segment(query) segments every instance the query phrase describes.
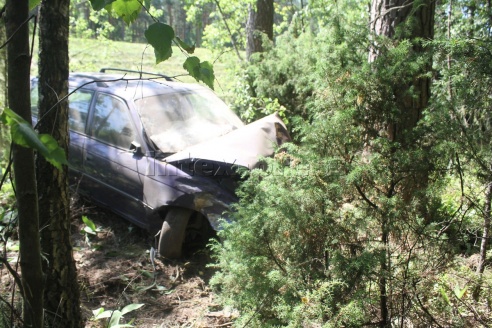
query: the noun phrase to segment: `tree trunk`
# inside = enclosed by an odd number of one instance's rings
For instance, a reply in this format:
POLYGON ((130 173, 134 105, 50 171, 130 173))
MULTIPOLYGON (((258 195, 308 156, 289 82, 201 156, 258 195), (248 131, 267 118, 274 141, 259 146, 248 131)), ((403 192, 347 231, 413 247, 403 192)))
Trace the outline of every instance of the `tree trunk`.
MULTIPOLYGON (((32 149, 13 144, 13 163, 19 222, 20 261, 24 294, 23 313, 24 327, 43 328, 43 278, 39 237, 38 209, 34 160, 34 153, 32 149)), ((31 122, 30 97, 26 96, 30 94, 30 63, 28 7, 28 0, 8 0, 6 10, 6 23, 7 35, 10 39, 8 46, 8 96, 10 108, 28 122, 31 122)))
MULTIPOLYGON (((394 118, 385 122, 385 126, 382 130, 386 131, 388 139, 394 143, 395 149, 410 150, 417 144, 418 139, 412 133, 429 102, 431 81, 427 74, 432 69, 432 57, 426 53, 419 39, 430 40, 434 35, 435 0, 410 1, 406 0, 373 0, 371 8, 371 30, 376 37, 382 37, 393 39, 397 44, 399 40, 410 40, 413 44, 413 52, 418 56, 424 55, 427 60, 420 71, 415 73, 407 80, 393 86, 394 103, 397 109, 397 116, 387 115, 394 118), (406 23, 405 28, 398 30, 399 24, 406 23)), ((379 327, 390 327, 392 319, 391 306, 388 302, 388 282, 385 276, 391 276, 390 268, 392 263, 385 251, 380 263, 381 275, 379 282, 381 320, 379 327)), ((428 170, 426 165, 422 165, 419 169, 409 173, 404 181, 399 182, 402 197, 409 205, 416 194, 427 187, 428 181, 428 170)), ((380 49, 376 39, 369 53, 369 62, 375 62, 385 49, 380 49)), ((383 217, 382 230, 382 245, 386 250, 390 242, 389 235, 386 230, 388 224, 383 217)), ((421 215, 427 219, 425 195, 419 203, 421 215)), ((391 186, 397 185, 397 181, 392 181, 391 186)))
MULTIPOLYGON (((43 228, 41 241, 43 252, 48 259, 44 263, 44 270, 46 275, 45 305, 51 327, 81 327, 81 318, 76 269, 72 251, 70 228, 70 207, 67 170, 66 166, 59 170, 47 162, 43 157, 39 156, 37 162, 38 191, 40 199, 40 222, 43 228)), ((69 18, 69 0, 43 0, 40 7, 39 58, 39 118, 38 129, 40 133, 51 134, 68 155, 68 101, 57 104, 58 100, 67 95, 68 91, 69 58, 68 53, 69 18)))
POLYGON ((174 25, 173 14, 174 16, 173 5, 172 1, 168 0, 166 3, 167 7, 168 23, 169 26, 173 27, 174 25))
MULTIPOLYGON (((485 269, 485 263, 487 255, 487 250, 489 242, 490 234, 491 217, 492 189, 492 181, 489 181, 485 192, 485 200, 483 225, 483 229, 481 243, 479 264, 477 268, 477 273, 483 274, 485 269)), ((492 164, 490 169, 492 173, 492 164)))
MULTIPOLYGON (((434 25, 435 1, 431 0, 424 0, 417 3, 413 1, 403 0, 373 0, 371 8, 371 28, 373 33, 378 36, 383 36, 395 39, 407 39, 414 40, 418 38, 425 40, 431 40, 434 36, 434 25), (406 21, 410 16, 414 19, 412 24, 406 34, 402 32, 397 35, 395 34, 397 26, 406 21)), ((416 126, 422 115, 423 110, 427 106, 430 96, 430 78, 424 75, 431 70, 432 64, 430 57, 426 66, 420 74, 416 74, 413 83, 395 86, 395 97, 399 111, 399 123, 389 121, 387 130, 389 139, 403 143, 404 145, 411 141, 406 138, 406 134, 416 126), (413 88, 413 93, 409 92, 413 88)), ((378 56, 378 50, 374 46, 370 51, 369 59, 372 63, 378 56)), ((416 53, 424 53, 425 51, 420 43, 415 42, 413 49, 416 53)))
POLYGON ((266 34, 269 39, 273 40, 274 1, 272 0, 256 0, 256 7, 250 6, 249 9, 249 15, 247 25, 247 44, 246 53, 248 60, 253 53, 259 52, 263 52, 262 38, 262 34, 266 34))

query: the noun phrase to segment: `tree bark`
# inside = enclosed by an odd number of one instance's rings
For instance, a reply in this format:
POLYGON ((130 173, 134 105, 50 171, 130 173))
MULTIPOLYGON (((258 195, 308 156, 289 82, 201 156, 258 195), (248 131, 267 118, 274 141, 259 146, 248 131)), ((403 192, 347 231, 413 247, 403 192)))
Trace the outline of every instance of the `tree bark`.
MULTIPOLYGON (((19 222, 20 262, 24 294, 23 305, 23 313, 24 327, 43 328, 43 276, 41 262, 41 255, 39 239, 38 204, 33 149, 26 148, 13 144, 13 164, 19 222)), ((29 47, 28 0, 8 0, 6 6, 6 25, 7 35, 10 40, 8 46, 8 98, 10 108, 28 122, 31 122, 30 100, 28 96, 30 92, 30 64, 31 60, 29 47)))
MULTIPOLYGON (((418 38, 426 40, 431 40, 434 36, 434 27, 435 1, 431 0, 414 1, 402 0, 373 0, 371 8, 371 30, 377 36, 383 36, 394 39, 407 39, 414 40, 418 38), (413 22, 405 32, 396 33, 396 28, 402 23, 407 21, 409 17, 413 17, 413 22)), ((399 122, 388 122, 388 126, 387 130, 389 139, 393 141, 397 141, 405 145, 410 141, 405 134, 415 128, 422 115, 423 110, 427 105, 430 98, 430 91, 431 79, 424 74, 431 70, 432 64, 430 56, 428 62, 420 74, 416 74, 413 82, 408 84, 395 86, 394 91, 397 104, 399 111, 399 122), (414 92, 409 92, 412 88, 414 92)), ((372 63, 378 56, 377 46, 371 48, 369 56, 369 59, 372 63)), ((413 48, 414 52, 422 54, 426 51, 419 42, 415 42, 413 48)))
MULTIPOLYGON (((484 210, 483 229, 480 249, 480 253, 479 264, 477 268, 477 274, 483 274, 485 269, 485 265, 490 235, 491 216, 492 198, 492 181, 489 181, 485 193, 485 201, 484 210)), ((490 170, 492 173, 492 164, 490 170)))
MULTIPOLYGON (((82 323, 80 309, 79 292, 76 269, 72 252, 70 222, 70 202, 68 184, 67 166, 59 170, 46 161, 43 157, 39 156, 37 162, 37 179, 40 204, 40 221, 43 228, 41 242, 43 252, 48 259, 44 263, 44 270, 46 274, 45 306, 51 327, 80 327, 82 323)), ((68 155, 69 134, 68 129, 68 104, 66 100, 58 104, 58 100, 67 95, 68 91, 69 60, 68 49, 69 21, 69 0, 43 0, 40 6, 39 33, 39 116, 38 129, 40 133, 51 134, 68 155)))
MULTIPOLYGON (((401 40, 410 40, 413 44, 412 50, 416 56, 427 56, 426 61, 419 72, 414 72, 412 76, 393 87, 394 104, 397 109, 396 116, 387 115, 394 118, 384 122, 387 138, 395 144, 395 149, 410 150, 418 143, 418 137, 412 134, 429 102, 431 81, 427 74, 432 69, 432 57, 427 54, 419 39, 429 40, 433 38, 434 30, 435 0, 429 0, 415 1, 411 0, 372 0, 370 25, 371 31, 375 37, 373 45, 369 52, 369 62, 376 62, 385 50, 377 42, 379 36, 394 40, 395 45, 401 40), (403 29, 399 29, 403 23, 407 24, 403 29)), ((391 306, 388 301, 388 282, 385 276, 390 275, 391 259, 385 252, 390 242, 388 233, 386 229, 388 224, 383 217, 382 230, 382 243, 385 250, 380 262, 381 276, 379 280, 380 304, 380 311, 381 319, 379 324, 381 328, 391 326, 392 319, 391 306)), ((428 170, 426 165, 422 165, 419 169, 412 172, 403 181, 399 182, 402 197, 409 205, 416 194, 421 190, 426 189, 428 182, 428 170)), ((425 196, 423 196, 419 209, 423 217, 427 219, 425 196)), ((392 186, 396 185, 396 181, 392 181, 392 186)))
POLYGON ((249 13, 247 25, 247 45, 246 52, 248 61, 253 53, 263 52, 262 34, 266 34, 269 40, 273 40, 274 3, 273 0, 256 0, 256 7, 250 6, 249 9, 249 13))

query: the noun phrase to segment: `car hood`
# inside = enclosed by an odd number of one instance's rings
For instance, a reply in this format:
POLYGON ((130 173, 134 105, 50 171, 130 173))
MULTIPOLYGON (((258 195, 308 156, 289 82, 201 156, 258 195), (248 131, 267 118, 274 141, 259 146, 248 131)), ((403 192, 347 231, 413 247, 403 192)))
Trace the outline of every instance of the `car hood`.
POLYGON ((279 116, 275 113, 217 138, 200 143, 165 158, 166 162, 170 163, 186 161, 206 160, 240 166, 250 169, 259 167, 261 157, 265 157, 272 156, 276 148, 283 143, 290 140, 290 138, 285 125, 279 116))

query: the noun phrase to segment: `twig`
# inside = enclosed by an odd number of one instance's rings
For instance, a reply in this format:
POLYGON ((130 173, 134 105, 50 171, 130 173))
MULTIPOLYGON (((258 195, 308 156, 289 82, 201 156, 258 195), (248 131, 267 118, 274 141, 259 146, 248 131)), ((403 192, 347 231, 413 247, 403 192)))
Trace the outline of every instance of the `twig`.
POLYGON ((5 43, 0 46, 0 49, 4 48, 13 38, 22 27, 26 24, 34 17, 37 17, 34 15, 32 15, 18 27, 11 36, 7 39, 5 43))
POLYGON ((229 326, 233 324, 232 322, 228 322, 223 324, 210 326, 205 326, 205 328, 216 328, 229 326))
POLYGON ((358 192, 361 196, 369 205, 375 209, 379 209, 379 207, 374 203, 370 200, 368 198, 363 192, 360 187, 356 184, 355 185, 355 186, 358 192))
MULTIPOLYGON (((22 323, 22 317, 19 315, 14 306, 0 295, 0 301, 1 301, 6 304, 9 308, 11 313, 17 317, 17 319, 21 321, 22 323)), ((13 321, 13 319, 10 320, 13 321)), ((13 323, 12 326, 14 326, 13 323)))
POLYGON ((4 264, 5 265, 7 269, 13 277, 16 283, 19 287, 20 292, 22 297, 25 297, 25 295, 23 287, 20 276, 19 275, 12 267, 8 262, 7 260, 2 257, 0 257, 0 262, 4 264))
POLYGON ((218 8, 223 20, 227 30, 230 36, 231 40, 231 42, 239 59, 242 61, 243 61, 243 59, 240 54, 234 39, 231 31, 228 24, 226 19, 219 2, 218 0, 213 1, 216 3, 217 7, 218 8))

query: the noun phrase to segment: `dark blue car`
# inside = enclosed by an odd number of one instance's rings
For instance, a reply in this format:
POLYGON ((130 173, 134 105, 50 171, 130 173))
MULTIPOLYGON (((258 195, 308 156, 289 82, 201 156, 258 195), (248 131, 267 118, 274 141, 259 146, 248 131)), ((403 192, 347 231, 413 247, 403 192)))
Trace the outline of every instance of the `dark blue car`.
MULTIPOLYGON (((285 126, 277 115, 271 115, 246 126, 211 90, 196 84, 188 84, 172 81, 157 75, 137 75, 133 77, 127 72, 109 74, 103 73, 74 73, 70 75, 69 119, 70 137, 69 160, 70 178, 76 191, 159 237, 158 249, 160 254, 167 258, 181 257, 183 246, 206 240, 214 230, 219 229, 219 220, 236 200, 235 187, 239 179, 238 168, 250 169, 258 167, 260 158, 272 155, 276 146, 289 139, 285 126)), ((37 79, 33 79, 31 91, 33 107, 38 103, 37 79)), ((38 110, 33 108, 35 117, 38 110)))

